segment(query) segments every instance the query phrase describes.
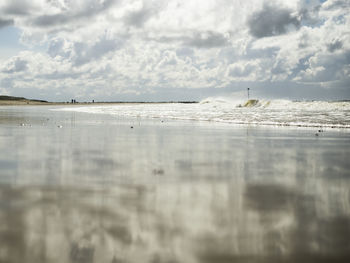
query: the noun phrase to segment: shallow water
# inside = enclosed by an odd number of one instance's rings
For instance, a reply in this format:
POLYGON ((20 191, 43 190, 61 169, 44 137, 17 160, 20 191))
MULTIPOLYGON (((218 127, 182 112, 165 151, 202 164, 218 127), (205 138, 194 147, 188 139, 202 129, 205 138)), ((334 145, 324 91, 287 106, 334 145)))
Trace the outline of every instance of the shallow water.
POLYGON ((250 127, 208 123, 150 120, 59 111, 50 111, 51 107, 0 107, 0 262, 212 262, 348 262, 350 258, 350 183, 350 135, 346 132, 327 130, 315 137, 316 130, 250 127))

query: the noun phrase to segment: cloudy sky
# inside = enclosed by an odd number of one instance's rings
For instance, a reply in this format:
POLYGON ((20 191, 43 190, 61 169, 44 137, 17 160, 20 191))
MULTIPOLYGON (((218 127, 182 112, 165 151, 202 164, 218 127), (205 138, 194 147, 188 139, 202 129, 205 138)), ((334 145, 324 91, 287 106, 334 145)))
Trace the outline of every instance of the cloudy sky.
POLYGON ((350 0, 342 0, 163 0, 0 0, 0 94, 4 94, 56 101, 65 101, 75 98, 79 100, 126 100, 130 101, 197 100, 212 96, 231 97, 242 97, 250 87, 253 97, 301 99, 350 99, 350 0))

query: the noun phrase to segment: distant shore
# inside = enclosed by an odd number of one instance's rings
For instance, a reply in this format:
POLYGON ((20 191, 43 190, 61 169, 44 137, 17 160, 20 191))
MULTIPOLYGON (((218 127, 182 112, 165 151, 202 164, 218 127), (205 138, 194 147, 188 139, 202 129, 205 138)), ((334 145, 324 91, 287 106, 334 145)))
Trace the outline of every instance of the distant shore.
POLYGON ((92 105, 99 104, 120 104, 133 103, 137 104, 146 103, 150 103, 154 104, 159 103, 183 103, 185 104, 198 103, 198 101, 168 101, 152 102, 124 101, 98 101, 80 102, 74 101, 76 102, 51 102, 43 100, 29 99, 23 97, 5 96, 0 96, 0 106, 4 106, 29 105, 84 105, 88 104, 92 105))
POLYGON ((0 98, 0 105, 25 105, 29 104, 34 105, 48 104, 49 102, 44 100, 28 99, 27 99, 23 97, 18 97, 1 95, 0 98))

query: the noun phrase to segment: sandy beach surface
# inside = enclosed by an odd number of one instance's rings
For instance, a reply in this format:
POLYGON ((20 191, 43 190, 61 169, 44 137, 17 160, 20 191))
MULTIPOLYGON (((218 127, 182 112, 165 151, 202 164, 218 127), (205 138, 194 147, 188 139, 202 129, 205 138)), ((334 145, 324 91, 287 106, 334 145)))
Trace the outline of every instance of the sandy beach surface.
POLYGON ((101 263, 138 262, 194 262, 214 263, 240 262, 350 262, 350 134, 346 131, 328 129, 315 135, 314 129, 247 126, 194 121, 172 121, 164 119, 124 118, 109 115, 59 111, 51 110, 62 106, 0 106, 0 262, 24 262, 28 263, 53 262, 101 263))

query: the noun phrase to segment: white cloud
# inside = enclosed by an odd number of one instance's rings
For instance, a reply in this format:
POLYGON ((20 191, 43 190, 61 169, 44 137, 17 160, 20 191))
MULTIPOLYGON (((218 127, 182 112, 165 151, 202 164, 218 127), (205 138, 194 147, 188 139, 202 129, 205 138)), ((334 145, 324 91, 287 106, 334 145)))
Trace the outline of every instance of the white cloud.
MULTIPOLYGON (((60 98, 68 98, 79 95, 81 99, 93 96, 118 98, 122 94, 136 94, 137 98, 169 89, 201 89, 206 91, 223 89, 231 92, 245 83, 263 83, 269 85, 280 82, 302 85, 306 83, 314 83, 337 91, 337 87, 344 89, 349 81, 350 19, 350 5, 349 1, 329 0, 323 3, 317 0, 273 1, 252 0, 248 1, 211 0, 205 1, 195 0, 191 1, 179 0, 172 1, 150 0, 89 0, 69 1, 59 0, 43 1, 8 0, 0 2, 0 28, 13 25, 22 30, 21 41, 29 47, 15 56, 0 63, 0 88, 9 92, 18 93, 26 89, 34 93, 38 90, 46 96, 50 94, 60 94, 60 98)), ((55 99, 54 95, 48 99, 55 99)))

